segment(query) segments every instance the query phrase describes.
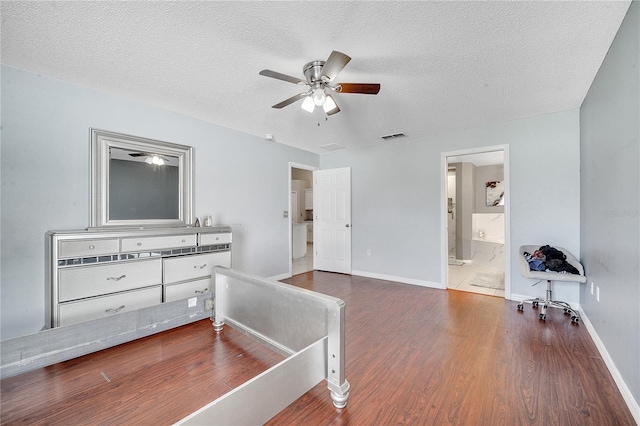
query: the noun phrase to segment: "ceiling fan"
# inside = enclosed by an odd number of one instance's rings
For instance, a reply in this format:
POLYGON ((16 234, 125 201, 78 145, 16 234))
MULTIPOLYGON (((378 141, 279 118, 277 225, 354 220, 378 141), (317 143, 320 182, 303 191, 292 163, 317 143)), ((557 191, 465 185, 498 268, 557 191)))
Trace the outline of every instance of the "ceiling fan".
POLYGON ((345 54, 337 51, 332 51, 330 55, 326 61, 313 61, 306 64, 303 68, 304 80, 277 72, 269 70, 263 70, 258 74, 292 83, 309 86, 307 90, 272 106, 273 108, 280 109, 304 98, 301 107, 309 112, 313 112, 316 106, 322 107, 327 115, 332 115, 340 111, 335 101, 327 89, 333 92, 342 93, 351 93, 376 95, 380 89, 380 84, 366 83, 332 83, 341 70, 347 65, 351 58, 345 54))

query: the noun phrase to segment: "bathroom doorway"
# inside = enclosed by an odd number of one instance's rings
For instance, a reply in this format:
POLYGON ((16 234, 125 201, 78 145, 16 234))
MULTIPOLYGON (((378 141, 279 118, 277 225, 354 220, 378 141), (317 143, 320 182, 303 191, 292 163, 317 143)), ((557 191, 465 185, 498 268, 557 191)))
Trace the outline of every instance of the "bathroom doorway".
POLYGON ((442 275, 446 288, 508 298, 510 297, 509 273, 508 226, 509 199, 508 184, 508 146, 502 146, 483 149, 443 153, 443 216, 442 254, 443 260, 442 275))

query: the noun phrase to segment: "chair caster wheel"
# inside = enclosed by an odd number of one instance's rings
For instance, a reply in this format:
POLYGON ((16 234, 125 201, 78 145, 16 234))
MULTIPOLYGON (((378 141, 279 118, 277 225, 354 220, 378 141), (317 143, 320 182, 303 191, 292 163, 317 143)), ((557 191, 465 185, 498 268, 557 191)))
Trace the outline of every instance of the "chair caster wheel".
POLYGON ((538 307, 538 303, 539 302, 536 301, 532 302, 532 306, 533 308, 537 308, 538 307))
POLYGON ((539 319, 542 320, 546 320, 546 314, 541 314, 543 313, 539 314, 539 319))
POLYGON ((575 316, 572 316, 571 318, 571 322, 574 323, 578 323, 579 321, 579 317, 575 316))
POLYGON ((524 305, 522 304, 518 304, 517 306, 517 310, 519 311, 523 311, 524 307, 524 305))
POLYGON ((567 315, 571 314, 571 310, 567 308, 564 308, 564 314, 567 315))

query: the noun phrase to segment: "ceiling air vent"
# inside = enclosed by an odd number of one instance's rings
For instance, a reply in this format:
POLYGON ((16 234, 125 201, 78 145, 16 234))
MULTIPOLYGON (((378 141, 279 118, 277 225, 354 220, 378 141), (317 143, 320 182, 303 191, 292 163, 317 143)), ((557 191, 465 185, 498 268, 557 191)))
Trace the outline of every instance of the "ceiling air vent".
POLYGON ((391 134, 383 136, 381 136, 382 139, 386 141, 393 140, 406 137, 406 135, 402 132, 399 133, 391 134))
POLYGON ((329 144, 321 145, 320 148, 330 151, 339 150, 339 149, 343 149, 344 147, 339 145, 335 143, 331 143, 329 144))

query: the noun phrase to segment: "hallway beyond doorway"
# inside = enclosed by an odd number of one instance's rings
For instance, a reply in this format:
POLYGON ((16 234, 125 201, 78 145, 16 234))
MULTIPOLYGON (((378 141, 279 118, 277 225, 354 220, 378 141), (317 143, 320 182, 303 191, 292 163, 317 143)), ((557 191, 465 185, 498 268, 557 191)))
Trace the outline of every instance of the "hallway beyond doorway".
POLYGON ((293 259, 292 264, 292 276, 306 272, 313 271, 313 243, 307 243, 307 252, 305 256, 297 259, 293 259))

